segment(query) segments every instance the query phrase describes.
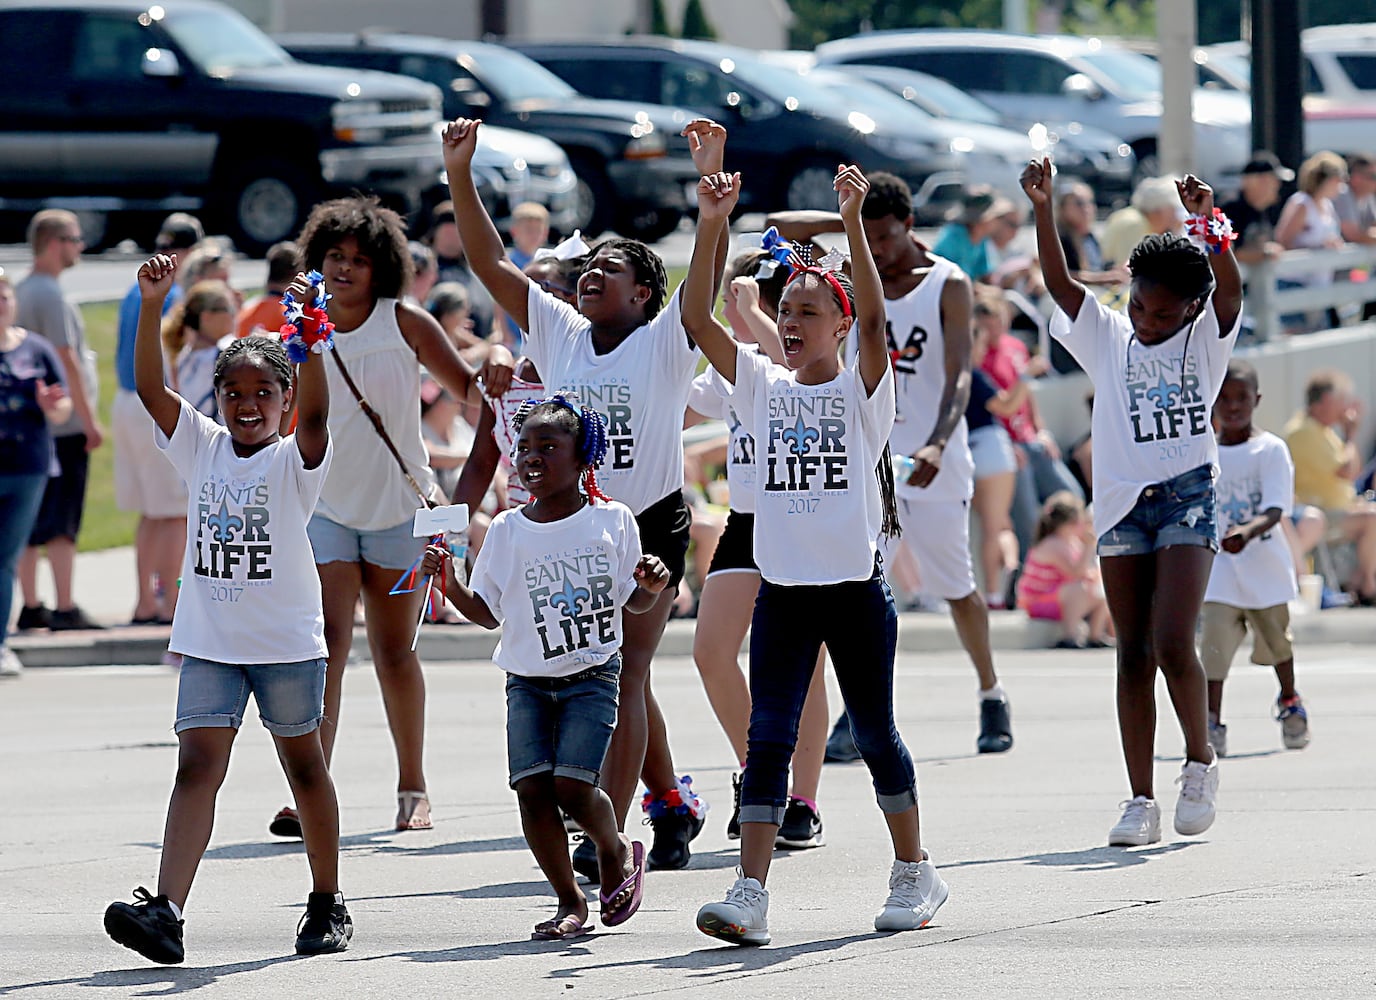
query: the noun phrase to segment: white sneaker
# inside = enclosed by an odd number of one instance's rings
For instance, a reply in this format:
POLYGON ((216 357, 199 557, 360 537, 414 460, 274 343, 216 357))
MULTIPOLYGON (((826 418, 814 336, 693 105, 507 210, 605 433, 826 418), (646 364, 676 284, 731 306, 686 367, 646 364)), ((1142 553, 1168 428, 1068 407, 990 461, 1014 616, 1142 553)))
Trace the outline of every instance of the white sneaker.
POLYGON ((768 944, 771 939, 768 928, 767 917, 769 894, 756 879, 742 876, 737 868, 739 876, 728 892, 724 901, 705 904, 698 912, 696 921, 698 929, 704 933, 737 944, 760 945, 768 944))
POLYGON ((1213 824, 1216 813, 1215 802, 1219 780, 1218 763, 1216 758, 1212 763, 1206 764, 1195 761, 1186 761, 1176 782, 1180 787, 1174 819, 1175 832, 1185 835, 1196 835, 1204 832, 1213 824))
POLYGON ((1138 796, 1122 804, 1124 811, 1118 823, 1110 830, 1108 841, 1109 846, 1141 846, 1161 841, 1160 822, 1160 808, 1156 801, 1143 796, 1138 796))
POLYGON ((1208 722, 1208 741, 1218 757, 1227 757, 1227 724, 1208 722))
POLYGON ((21 675, 24 668, 22 663, 14 652, 6 645, 0 645, 0 677, 17 677, 21 675))
POLYGON ((948 898, 949 890, 924 851, 922 862, 894 861, 889 881, 890 892, 882 910, 875 918, 874 926, 877 931, 904 931, 925 927, 948 898))

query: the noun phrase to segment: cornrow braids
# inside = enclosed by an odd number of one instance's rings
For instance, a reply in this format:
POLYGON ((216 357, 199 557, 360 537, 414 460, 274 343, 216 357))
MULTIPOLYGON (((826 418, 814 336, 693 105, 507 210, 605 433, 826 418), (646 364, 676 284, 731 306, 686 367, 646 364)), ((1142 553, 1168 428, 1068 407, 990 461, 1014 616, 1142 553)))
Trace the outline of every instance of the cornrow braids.
POLYGON ((513 434, 517 437, 527 419, 534 414, 549 415, 575 438, 575 455, 586 467, 580 482, 589 499, 607 502, 612 499, 601 491, 596 481, 595 470, 604 460, 609 444, 605 422, 600 413, 585 404, 577 406, 561 393, 545 399, 524 401, 512 419, 513 434))
POLYGON ((789 277, 784 287, 785 292, 789 285, 812 276, 820 285, 828 290, 841 313, 846 316, 854 317, 854 288, 850 277, 840 270, 832 271, 823 271, 811 264, 794 271, 789 277))
POLYGON ((644 243, 636 240, 621 238, 610 238, 596 245, 582 261, 579 278, 602 250, 618 250, 625 254, 634 268, 636 282, 650 288, 651 294, 645 305, 645 322, 653 319, 663 307, 668 282, 667 275, 662 259, 644 243))
POLYGON ((889 445, 886 441, 882 454, 875 471, 880 486, 882 517, 880 535, 891 540, 896 540, 901 534, 901 527, 898 516, 892 454, 889 445))
POLYGON ((250 336, 234 340, 219 353, 213 372, 213 386, 218 390, 230 368, 242 362, 262 362, 276 376, 284 391, 291 388, 293 380, 293 370, 285 349, 278 339, 260 336, 250 336))
POLYGON ((1165 234, 1150 234, 1142 239, 1132 251, 1128 263, 1134 281, 1141 280, 1160 285, 1187 302, 1197 301, 1209 295, 1214 286, 1213 272, 1206 253, 1183 236, 1169 233, 1165 234))

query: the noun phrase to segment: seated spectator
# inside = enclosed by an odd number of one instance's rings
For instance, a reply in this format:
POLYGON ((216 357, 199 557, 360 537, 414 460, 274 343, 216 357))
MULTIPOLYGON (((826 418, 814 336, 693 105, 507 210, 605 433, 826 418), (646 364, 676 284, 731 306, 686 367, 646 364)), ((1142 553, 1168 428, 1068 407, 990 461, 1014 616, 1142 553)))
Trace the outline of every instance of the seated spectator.
POLYGON ((1070 272, 1075 279, 1086 285, 1117 285, 1126 283, 1131 279, 1125 267, 1108 267, 1093 231, 1096 207, 1092 189, 1082 182, 1074 181, 1061 190, 1057 203, 1057 219, 1061 242, 1070 272))
POLYGON ((1132 193, 1130 206, 1110 215, 1106 223, 1102 249, 1104 261, 1116 265, 1125 265, 1137 243, 1147 235, 1180 231, 1184 220, 1184 211, 1177 191, 1175 177, 1163 176, 1143 179, 1132 193))
MULTIPOLYGON (((1299 171, 1299 190, 1287 199, 1276 229, 1276 240, 1286 249, 1336 249, 1344 245, 1339 222, 1333 200, 1341 191, 1347 180, 1346 164, 1339 155, 1329 152, 1319 152, 1305 161, 1299 171)), ((1327 286, 1334 282, 1334 271, 1330 268, 1321 268, 1310 273, 1282 279, 1277 285, 1282 288, 1327 286)), ((1325 317, 1316 310, 1297 322, 1286 316, 1287 329, 1291 332, 1307 332, 1319 328, 1325 317)), ((1330 327, 1339 325, 1336 311, 1329 309, 1326 317, 1330 327)))
POLYGON ((955 262, 974 282, 984 279, 992 270, 988 255, 988 240, 997 219, 1011 210, 1012 206, 1006 199, 995 196, 990 189, 969 189, 963 196, 961 205, 948 214, 948 222, 940 231, 931 252, 955 262))
POLYGON ((1056 622, 1061 626, 1062 636, 1054 648, 1104 648, 1111 645, 1111 620, 1098 573, 1093 526, 1082 501, 1070 492, 1060 492, 1049 498, 1042 510, 1035 544, 1028 554, 1017 588, 1017 603, 1032 619, 1056 622), (1088 622, 1088 641, 1080 640, 1081 627, 1088 622))
POLYGON ((1361 604, 1376 604, 1376 505, 1357 494, 1354 481, 1362 466, 1354 439, 1361 422, 1361 406, 1353 399, 1351 379, 1337 370, 1321 370, 1311 375, 1306 386, 1306 408, 1286 425, 1284 435, 1295 466, 1295 502, 1322 508, 1339 537, 1356 545, 1357 566, 1345 586, 1361 604))
POLYGON ((251 335, 278 336, 285 319, 285 312, 281 300, 289 284, 299 269, 299 249, 293 241, 282 241, 269 248, 266 255, 268 269, 264 292, 245 303, 239 312, 236 322, 236 336, 240 338, 251 335))
POLYGON ((1333 198, 1333 206, 1339 221, 1340 234, 1347 243, 1368 244, 1376 243, 1376 158, 1369 154, 1359 153, 1350 155, 1347 160, 1348 170, 1347 187, 1333 198))

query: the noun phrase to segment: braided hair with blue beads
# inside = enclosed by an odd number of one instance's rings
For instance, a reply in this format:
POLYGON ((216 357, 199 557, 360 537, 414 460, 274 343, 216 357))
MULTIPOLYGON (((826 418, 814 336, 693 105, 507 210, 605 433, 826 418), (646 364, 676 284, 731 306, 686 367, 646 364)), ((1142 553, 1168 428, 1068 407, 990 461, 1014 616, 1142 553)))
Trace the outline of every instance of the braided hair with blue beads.
POLYGON ((599 413, 587 405, 576 405, 561 393, 544 400, 528 400, 521 405, 512 419, 512 435, 517 438, 525 421, 532 415, 548 416, 553 422, 565 428, 576 439, 576 456, 586 467, 580 483, 589 500, 607 502, 612 499, 601 491, 596 481, 595 470, 604 459, 609 446, 605 421, 599 413))

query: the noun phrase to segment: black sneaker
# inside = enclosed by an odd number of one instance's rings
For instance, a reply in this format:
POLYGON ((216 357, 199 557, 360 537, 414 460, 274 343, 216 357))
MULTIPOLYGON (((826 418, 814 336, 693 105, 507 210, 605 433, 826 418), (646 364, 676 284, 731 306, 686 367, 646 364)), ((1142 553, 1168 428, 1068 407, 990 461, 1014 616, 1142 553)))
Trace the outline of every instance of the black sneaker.
POLYGON ((600 876, 596 847, 590 838, 584 837, 573 852, 571 860, 575 872, 581 875, 593 884, 600 884, 600 876))
POLYGON ((306 911, 299 924, 294 950, 300 955, 312 955, 346 951, 353 932, 353 922, 341 897, 329 892, 311 892, 308 896, 306 911))
POLYGON ((799 798, 790 798, 783 820, 776 837, 775 847, 783 849, 798 850, 824 846, 823 826, 820 815, 810 806, 799 798))
POLYGON ((847 713, 843 711, 836 723, 826 743, 824 761, 829 762, 851 762, 863 759, 854 740, 847 713))
POLYGON ((40 604, 36 606, 23 606, 18 616, 15 627, 16 631, 38 630, 50 628, 52 613, 46 606, 40 604))
POLYGON ((1007 700, 981 699, 980 732, 977 741, 977 749, 979 753, 998 753, 1008 751, 1013 744, 1009 706, 1007 700))
POLYGON ((84 611, 76 606, 66 610, 55 610, 51 612, 49 627, 51 631, 85 630, 104 630, 104 626, 89 618, 84 611))
POLYGON ((703 828, 703 819, 698 816, 671 811, 658 817, 647 819, 653 830, 653 842, 647 857, 648 870, 678 870, 686 867, 691 857, 689 844, 703 828))
POLYGON ((728 822, 726 834, 729 840, 739 840, 741 836, 740 814, 741 800, 742 776, 738 774, 732 774, 733 811, 728 822))
POLYGON ((104 926, 107 933, 113 940, 155 962, 163 964, 178 964, 184 961, 183 934, 183 921, 175 916, 165 895, 153 896, 141 885, 134 891, 135 903, 114 902, 108 907, 104 915, 104 926))

